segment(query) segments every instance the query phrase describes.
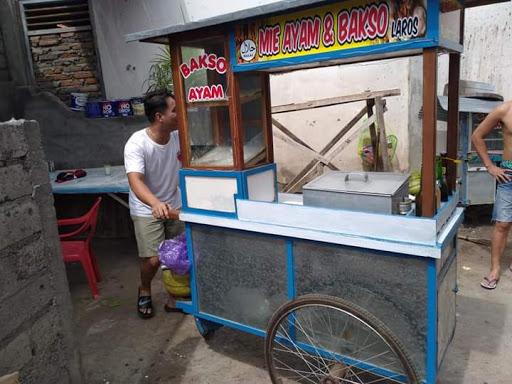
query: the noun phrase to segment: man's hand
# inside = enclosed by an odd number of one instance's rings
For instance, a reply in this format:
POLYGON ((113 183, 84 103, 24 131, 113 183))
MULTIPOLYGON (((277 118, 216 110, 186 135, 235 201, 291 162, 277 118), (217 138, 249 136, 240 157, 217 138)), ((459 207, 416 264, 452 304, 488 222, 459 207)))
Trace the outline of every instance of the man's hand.
POLYGON ((179 210, 174 209, 169 206, 169 204, 162 202, 158 202, 152 206, 152 212, 153 216, 157 219, 172 219, 177 220, 179 216, 179 210))
POLYGON ((507 182, 511 180, 511 178, 507 171, 495 165, 490 165, 487 169, 488 173, 492 175, 498 182, 502 183, 507 182))

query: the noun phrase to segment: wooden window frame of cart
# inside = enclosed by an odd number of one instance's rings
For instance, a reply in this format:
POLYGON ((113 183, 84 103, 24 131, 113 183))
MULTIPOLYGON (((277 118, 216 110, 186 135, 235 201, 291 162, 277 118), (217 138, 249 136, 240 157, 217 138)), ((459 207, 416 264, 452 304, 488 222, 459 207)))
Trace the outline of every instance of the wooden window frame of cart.
MULTIPOLYGON (((264 84, 263 129, 266 147, 266 163, 273 162, 273 156, 268 73, 279 71, 278 64, 260 62, 247 65, 238 63, 235 56, 236 48, 230 46, 235 28, 240 23, 258 21, 258 15, 240 11, 240 16, 232 14, 228 20, 218 17, 199 22, 196 28, 172 32, 173 27, 157 31, 141 32, 128 37, 128 41, 137 40, 171 44, 173 77, 177 99, 177 107, 183 163, 185 168, 220 170, 243 170, 251 167, 244 164, 243 143, 243 129, 241 121, 241 101, 238 93, 240 78, 243 73, 257 72, 262 74, 264 84), (188 121, 183 80, 178 70, 181 60, 179 47, 188 40, 212 37, 212 35, 224 39, 224 50, 229 62, 227 75, 229 86, 227 102, 230 116, 233 156, 233 166, 191 165, 190 143, 188 137, 188 121)), ((452 191, 456 190, 457 167, 455 162, 450 161, 458 158, 458 95, 464 22, 464 6, 457 1, 442 2, 444 8, 459 4, 460 18, 457 22, 461 29, 452 28, 458 24, 448 22, 441 26, 440 14, 453 9, 441 9, 441 1, 427 0, 427 13, 426 34, 415 42, 402 41, 387 49, 382 50, 373 57, 368 52, 361 54, 357 52, 326 54, 314 54, 304 58, 293 58, 282 64, 284 71, 293 62, 293 68, 297 69, 374 60, 382 56, 382 52, 391 53, 388 57, 410 56, 421 55, 423 59, 423 108, 424 112, 422 126, 422 171, 421 194, 422 216, 433 217, 436 213, 435 188, 435 168, 437 113, 436 99, 438 62, 437 55, 442 52, 447 52, 449 56, 447 151, 446 161, 448 186, 452 191)), ((483 1, 476 0, 467 2, 466 7, 482 5, 483 1)), ((302 6, 295 9, 305 9, 311 6, 302 6)), ((314 4, 332 4, 318 1, 314 4)), ((215 104, 201 103, 206 106, 215 104)))
MULTIPOLYGON (((265 72, 252 72, 260 77, 261 95, 261 121, 264 147, 254 162, 245 162, 244 157, 244 137, 245 133, 242 116, 242 105, 244 101, 244 96, 240 94, 240 77, 250 73, 234 73, 231 66, 229 39, 229 32, 227 28, 208 28, 203 30, 194 31, 173 36, 168 41, 170 46, 172 71, 180 138, 180 145, 182 149, 182 163, 184 168, 219 170, 241 170, 248 169, 273 162, 273 149, 270 106, 269 74, 265 72), (226 98, 221 100, 188 102, 185 87, 185 81, 179 69, 183 63, 182 48, 187 44, 205 40, 213 40, 217 38, 222 41, 226 60, 228 64, 226 75, 226 98), (189 119, 189 108, 194 106, 203 107, 228 107, 233 163, 229 165, 193 164, 191 149, 189 119)), ((216 146, 223 140, 220 128, 220 118, 217 111, 212 110, 211 121, 213 129, 213 139, 216 146)), ((207 71, 208 80, 213 80, 218 74, 211 71, 207 71)))

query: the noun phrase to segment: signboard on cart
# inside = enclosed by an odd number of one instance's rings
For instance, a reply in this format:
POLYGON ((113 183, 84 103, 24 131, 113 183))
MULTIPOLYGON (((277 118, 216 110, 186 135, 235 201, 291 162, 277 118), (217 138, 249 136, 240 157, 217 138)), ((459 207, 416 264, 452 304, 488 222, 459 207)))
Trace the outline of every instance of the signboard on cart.
POLYGON ((270 17, 238 25, 235 30, 236 63, 240 65, 251 63, 259 63, 306 56, 364 47, 381 46, 391 43, 415 40, 425 36, 427 23, 426 1, 422 0, 386 0, 382 1, 360 0, 352 0, 334 3, 289 14, 270 17))

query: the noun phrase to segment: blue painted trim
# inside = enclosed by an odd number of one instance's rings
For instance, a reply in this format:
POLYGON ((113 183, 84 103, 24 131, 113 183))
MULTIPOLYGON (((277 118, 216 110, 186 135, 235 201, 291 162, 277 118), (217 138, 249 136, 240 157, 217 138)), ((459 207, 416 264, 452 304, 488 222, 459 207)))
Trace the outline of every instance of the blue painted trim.
POLYGON ((287 260, 286 258, 287 274, 287 289, 288 299, 291 300, 295 299, 296 295, 295 274, 295 266, 293 248, 293 239, 286 239, 286 254, 287 260))
POLYGON ((442 202, 440 208, 436 213, 432 219, 437 221, 439 217, 440 217, 444 210, 448 208, 454 197, 453 193, 452 195, 448 196, 448 201, 444 202, 442 202))
POLYGON ((245 170, 245 171, 242 172, 246 175, 250 175, 258 173, 261 173, 271 169, 276 170, 276 164, 274 163, 269 163, 258 167, 257 167, 245 170))
POLYGON ((194 311, 192 301, 185 301, 178 299, 176 301, 176 308, 182 309, 185 313, 192 314, 194 311))
POLYGON ((185 168, 187 169, 180 169, 179 173, 188 176, 206 177, 231 178, 239 177, 241 171, 235 171, 227 170, 229 171, 219 170, 207 170, 191 169, 185 168))
POLYGON ((427 384, 435 384, 437 375, 437 281, 436 264, 434 259, 428 259, 427 276, 427 345, 426 368, 426 379, 427 384))
MULTIPOLYGON (((438 42, 428 38, 421 38, 410 41, 404 41, 380 45, 341 50, 316 54, 311 55, 263 62, 242 64, 237 64, 233 66, 233 72, 251 71, 265 69, 275 69, 292 65, 296 65, 320 62, 334 60, 352 58, 368 55, 383 54, 391 53, 406 50, 418 50, 419 53, 422 49, 438 46, 438 42)), ((364 60, 363 56, 360 61, 364 60)))
POLYGON ((241 171, 204 170, 188 169, 181 169, 179 172, 179 178, 182 202, 182 212, 201 214, 208 216, 216 216, 233 218, 237 218, 236 205, 236 198, 246 198, 247 194, 245 190, 243 176, 241 171), (193 208, 189 207, 188 202, 186 184, 185 178, 188 176, 193 177, 202 177, 223 178, 236 179, 237 187, 237 193, 233 197, 233 202, 235 211, 231 212, 193 208))
MULTIPOLYGON (((403 374, 397 377, 397 373, 384 368, 382 368, 372 364, 359 361, 359 360, 337 353, 325 350, 325 349, 316 347, 314 344, 312 345, 302 342, 296 342, 297 346, 309 353, 316 355, 319 355, 326 358, 334 360, 340 360, 346 363, 347 365, 352 366, 358 369, 362 369, 371 373, 374 373, 380 376, 387 377, 392 377, 396 380, 406 383, 407 378, 403 374)), ((286 342, 287 338, 279 338, 284 342, 286 342)))
POLYGON ((439 0, 427 0, 427 32, 426 34, 427 38, 436 43, 435 45, 437 46, 439 42, 440 34, 439 26, 440 20, 440 15, 439 0))
POLYGON ((462 214, 454 224, 448 233, 445 243, 442 244, 438 244, 439 247, 444 247, 444 244, 448 243, 449 241, 449 239, 453 239, 453 236, 457 233, 462 222, 464 218, 464 214, 462 214))
POLYGON ((245 325, 237 322, 219 317, 214 315, 199 312, 194 314, 194 316, 219 324, 235 329, 252 334, 257 336, 264 337, 266 336, 266 331, 250 326, 245 325))
POLYGON ((222 217, 233 218, 237 218, 236 207, 235 208, 235 212, 218 211, 210 210, 206 210, 202 209, 185 207, 183 205, 182 210, 182 211, 187 213, 200 214, 206 216, 222 217))
POLYGON ((234 68, 234 65, 235 67, 237 59, 236 54, 235 33, 234 26, 233 24, 230 28, 229 37, 229 48, 230 58, 231 68, 234 68))
POLYGON ((246 192, 245 195, 245 199, 249 199, 248 180, 248 176, 255 174, 262 173, 271 170, 274 172, 274 187, 275 191, 274 202, 277 202, 277 190, 278 192, 277 183, 277 168, 275 163, 271 163, 260 166, 243 171, 243 178, 246 192))
POLYGON ((186 238, 187 252, 190 264, 190 273, 191 295, 191 300, 192 298, 191 307, 193 312, 198 312, 198 295, 196 279, 196 269, 194 253, 193 246, 192 235, 191 224, 185 222, 185 230, 186 238))
MULTIPOLYGON (((294 344, 303 350, 313 355, 317 355, 331 360, 342 361, 348 365, 355 368, 364 370, 370 373, 374 373, 383 377, 393 377, 393 382, 397 380, 406 383, 407 378, 403 374, 399 375, 395 372, 386 369, 367 362, 363 362, 348 356, 321 348, 317 347, 314 343, 307 344, 309 343, 297 341, 295 336, 291 335, 290 331, 290 337, 275 337, 280 344, 291 346, 294 344)), ((289 323, 294 323, 295 313, 290 313, 288 316, 289 323)))
POLYGON ((186 209, 188 208, 188 204, 186 191, 185 176, 186 174, 181 171, 183 170, 180 170, 178 175, 179 177, 179 181, 180 191, 181 195, 182 209, 186 209))
POLYGON ((279 198, 278 199, 279 190, 278 186, 277 171, 277 165, 274 172, 274 184, 275 188, 274 189, 275 197, 274 202, 277 203, 279 198))

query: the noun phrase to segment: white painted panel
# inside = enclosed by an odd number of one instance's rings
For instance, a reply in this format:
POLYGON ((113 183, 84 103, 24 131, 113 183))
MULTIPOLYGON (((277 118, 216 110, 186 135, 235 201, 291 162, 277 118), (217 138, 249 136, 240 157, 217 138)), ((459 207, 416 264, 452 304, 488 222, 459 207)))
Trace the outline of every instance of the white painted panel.
POLYGON ((284 204, 303 205, 303 196, 302 194, 282 193, 278 193, 278 202, 284 204))
POLYGON ((275 200, 275 174, 273 169, 264 172, 252 174, 247 176, 247 180, 248 196, 249 200, 272 202, 275 200))
POLYGON ((185 185, 188 207, 198 209, 202 209, 226 212, 236 212, 235 201, 234 195, 238 193, 237 182, 237 178, 185 176, 185 185))
POLYGON ((237 212, 239 220, 264 223, 336 233, 385 240, 431 245, 436 245, 436 220, 396 215, 389 215, 358 212, 285 204, 258 202, 246 200, 237 200, 237 212))
POLYGON ((258 223, 220 217, 186 213, 180 213, 180 220, 185 222, 203 224, 248 231, 302 239, 363 248, 398 253, 423 257, 430 257, 439 259, 441 256, 441 248, 437 246, 396 242, 392 242, 382 239, 376 239, 336 233, 320 231, 308 229, 287 227, 268 223, 258 223))

